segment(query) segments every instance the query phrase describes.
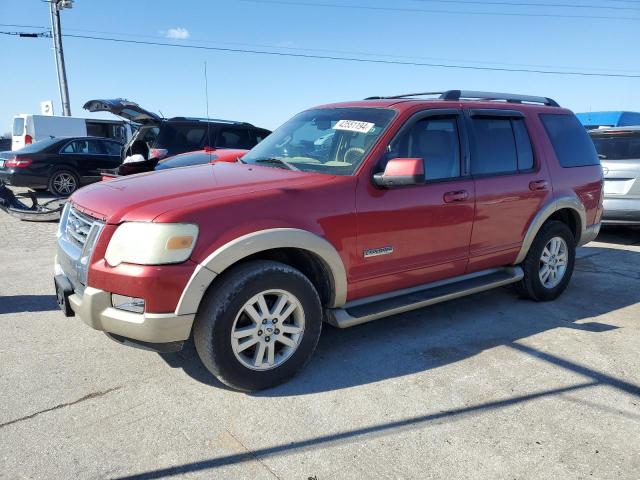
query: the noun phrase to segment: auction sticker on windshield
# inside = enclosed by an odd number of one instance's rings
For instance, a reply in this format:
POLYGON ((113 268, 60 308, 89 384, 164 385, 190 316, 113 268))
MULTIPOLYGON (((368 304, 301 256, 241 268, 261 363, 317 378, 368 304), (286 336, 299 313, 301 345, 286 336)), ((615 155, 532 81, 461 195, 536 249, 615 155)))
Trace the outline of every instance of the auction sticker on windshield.
POLYGON ((340 130, 351 131, 361 133, 367 133, 376 125, 373 123, 365 122, 361 121, 349 120, 339 120, 332 128, 336 130, 340 130))

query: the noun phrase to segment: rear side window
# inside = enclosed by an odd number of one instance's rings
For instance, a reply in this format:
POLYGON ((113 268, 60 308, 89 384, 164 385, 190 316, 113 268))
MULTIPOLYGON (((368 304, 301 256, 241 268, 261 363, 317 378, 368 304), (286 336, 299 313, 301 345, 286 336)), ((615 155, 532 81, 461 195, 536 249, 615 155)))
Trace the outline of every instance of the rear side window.
POLYGON ((518 160, 515 139, 509 118, 473 118, 474 153, 471 160, 471 173, 477 175, 515 172, 518 168, 518 160))
POLYGON ((592 133, 592 138, 597 152, 602 160, 635 160, 640 159, 640 131, 636 132, 619 132, 607 134, 592 133))
POLYGON ((26 120, 22 117, 15 117, 13 123, 12 135, 15 136, 20 136, 24 135, 25 121, 26 120))
POLYGON ((534 157, 530 139, 524 120, 520 118, 498 117, 472 117, 473 154, 471 158, 471 174, 478 175, 503 174, 531 170, 534 165, 534 157))
POLYGON ((171 153, 180 153, 203 149, 207 133, 207 125, 184 125, 165 123, 160 130, 159 134, 155 143, 154 148, 166 149, 171 153))
POLYGON ((62 153, 71 154, 86 154, 90 153, 89 148, 89 142, 85 140, 77 140, 69 143, 62 151, 62 153))
POLYGON ((235 128, 223 127, 218 132, 216 147, 219 148, 242 149, 251 149, 256 143, 251 139, 248 128, 235 128))
POLYGON ((557 158, 561 166, 565 168, 594 165, 599 165, 599 160, 594 145, 585 129, 574 115, 565 115, 541 114, 540 117, 551 142, 557 158))

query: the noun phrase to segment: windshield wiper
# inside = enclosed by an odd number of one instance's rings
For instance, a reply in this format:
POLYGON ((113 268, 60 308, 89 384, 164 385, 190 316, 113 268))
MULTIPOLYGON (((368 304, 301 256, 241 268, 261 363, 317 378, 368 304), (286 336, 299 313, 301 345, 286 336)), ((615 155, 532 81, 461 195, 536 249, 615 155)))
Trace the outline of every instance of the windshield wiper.
POLYGON ((289 169, 295 171, 299 171, 299 169, 290 163, 282 159, 274 157, 270 157, 272 158, 262 158, 255 160, 254 159, 254 163, 261 163, 276 164, 284 166, 289 169))

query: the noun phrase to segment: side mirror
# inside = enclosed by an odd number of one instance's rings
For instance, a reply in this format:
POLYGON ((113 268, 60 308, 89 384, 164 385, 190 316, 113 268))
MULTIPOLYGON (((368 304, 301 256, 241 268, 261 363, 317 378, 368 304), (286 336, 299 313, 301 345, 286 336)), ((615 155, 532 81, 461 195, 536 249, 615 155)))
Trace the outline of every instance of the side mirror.
POLYGON ((394 158, 388 161, 384 173, 373 175, 373 182, 376 186, 388 188, 399 186, 414 185, 425 183, 425 177, 424 160, 421 158, 394 158))

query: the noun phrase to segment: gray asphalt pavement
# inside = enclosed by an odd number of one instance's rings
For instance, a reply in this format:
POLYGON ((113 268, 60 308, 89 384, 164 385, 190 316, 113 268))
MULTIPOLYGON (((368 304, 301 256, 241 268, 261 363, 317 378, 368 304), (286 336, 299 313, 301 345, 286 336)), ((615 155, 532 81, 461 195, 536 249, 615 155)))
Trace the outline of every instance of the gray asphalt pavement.
POLYGON ((304 371, 289 384, 253 395, 232 392, 215 381, 200 364, 192 349, 170 356, 124 347, 58 311, 53 293, 52 269, 56 224, 30 224, 0 215, 0 478, 75 479, 83 478, 350 479, 374 478, 493 479, 640 479, 640 230, 609 230, 580 252, 575 275, 568 291, 556 302, 539 304, 519 299, 505 288, 346 330, 325 327, 317 352, 304 371))

